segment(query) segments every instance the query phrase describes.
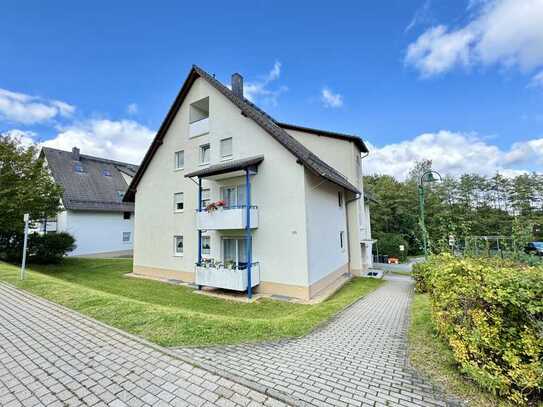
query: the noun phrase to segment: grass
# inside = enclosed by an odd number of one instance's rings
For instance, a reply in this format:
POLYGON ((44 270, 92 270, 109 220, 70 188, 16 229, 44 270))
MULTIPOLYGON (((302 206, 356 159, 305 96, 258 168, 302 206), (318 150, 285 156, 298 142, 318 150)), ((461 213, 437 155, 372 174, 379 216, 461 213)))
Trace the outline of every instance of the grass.
POLYGON ((412 366, 439 385, 448 393, 466 401, 473 406, 510 406, 506 402, 497 398, 483 390, 475 383, 461 373, 456 363, 452 352, 445 342, 435 334, 431 317, 431 306, 429 296, 425 294, 417 294, 414 298, 411 313, 411 323, 409 331, 409 355, 412 366))
POLYGON ((412 272, 408 271, 395 270, 391 271, 390 270, 386 272, 388 273, 405 276, 411 276, 413 275, 412 272))
POLYGON ((18 267, 0 262, 0 279, 32 293, 75 310, 110 325, 140 336, 164 346, 229 344, 271 340, 304 335, 354 301, 377 288, 383 281, 366 278, 354 278, 328 300, 316 305, 295 304, 265 299, 250 304, 213 298, 193 293, 193 289, 154 281, 124 277, 132 268, 132 259, 66 259, 63 264, 51 266, 33 266, 29 271, 27 281, 18 281, 18 267))

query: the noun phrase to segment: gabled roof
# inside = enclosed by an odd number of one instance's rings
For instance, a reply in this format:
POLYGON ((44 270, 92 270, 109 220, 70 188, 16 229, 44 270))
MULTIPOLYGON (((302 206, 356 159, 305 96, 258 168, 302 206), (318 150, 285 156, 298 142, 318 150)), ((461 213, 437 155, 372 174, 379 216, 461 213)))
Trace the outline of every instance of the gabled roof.
POLYGON ((318 129, 312 128, 276 121, 276 124, 284 129, 291 130, 300 131, 317 135, 318 136, 322 136, 344 140, 351 141, 358 147, 360 151, 364 153, 368 153, 369 151, 363 140, 358 136, 349 134, 334 132, 318 129))
POLYGON ((73 210, 127 212, 134 211, 134 204, 122 201, 128 186, 121 172, 133 177, 138 170, 138 166, 130 164, 81 154, 78 161, 73 159, 73 152, 43 147, 40 154, 45 157, 47 164, 56 183, 63 187, 63 204, 66 209, 73 210), (79 172, 75 170, 76 165, 80 165, 84 172, 79 172))
POLYGON ((360 194, 359 190, 348 181, 346 177, 322 160, 290 135, 270 116, 246 99, 236 96, 231 90, 205 71, 194 64, 190 72, 146 154, 137 173, 131 183, 124 199, 127 202, 133 202, 138 184, 158 148, 160 147, 168 130, 192 85, 199 77, 206 81, 239 108, 245 116, 250 118, 273 137, 297 158, 297 162, 316 174, 356 194, 360 194))

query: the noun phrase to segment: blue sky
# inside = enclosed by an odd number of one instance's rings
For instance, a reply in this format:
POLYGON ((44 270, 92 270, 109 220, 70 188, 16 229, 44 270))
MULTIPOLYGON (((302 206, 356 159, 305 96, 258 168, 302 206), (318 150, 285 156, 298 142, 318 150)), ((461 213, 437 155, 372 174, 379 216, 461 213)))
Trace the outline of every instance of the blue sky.
POLYGON ((435 0, 341 1, 336 3, 311 1, 248 1, 199 3, 172 1, 137 2, 131 1, 56 2, 4 0, 0 9, 2 20, 0 32, 0 131, 63 148, 78 144, 84 152, 137 162, 172 102, 192 64, 198 64, 226 83, 236 70, 244 76, 249 96, 276 119, 303 125, 358 134, 372 145, 372 154, 367 170, 402 176, 416 159, 431 158, 439 170, 455 174, 467 171, 485 173, 543 169, 543 24, 543 0, 435 0))

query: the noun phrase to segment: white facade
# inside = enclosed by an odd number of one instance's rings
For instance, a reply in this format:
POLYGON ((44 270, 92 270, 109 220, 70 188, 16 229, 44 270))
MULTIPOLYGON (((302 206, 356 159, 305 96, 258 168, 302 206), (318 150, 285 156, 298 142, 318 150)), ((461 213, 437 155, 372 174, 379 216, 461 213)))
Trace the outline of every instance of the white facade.
POLYGON ((134 216, 132 212, 129 220, 125 219, 122 212, 75 211, 69 210, 64 210, 57 215, 57 231, 70 233, 76 240, 77 248, 68 256, 112 256, 131 255, 133 247, 133 238, 134 216))
MULTIPOLYGON (((252 260, 258 263, 260 284, 255 287, 257 291, 303 298, 311 298, 332 285, 346 273, 360 275, 368 265, 363 262, 360 233, 361 225, 367 218, 359 213, 364 207, 364 199, 314 174, 298 163, 296 157, 253 120, 241 114, 240 109, 202 78, 198 78, 192 85, 153 157, 138 183, 135 201, 134 273, 156 278, 174 279, 194 282, 198 252, 198 226, 205 217, 208 222, 220 222, 219 216, 227 218, 234 229, 224 229, 211 225, 203 234, 210 244, 203 254, 204 258, 225 263, 226 240, 244 238, 244 219, 234 213, 210 215, 197 213, 198 203, 198 184, 183 175, 211 165, 262 155, 264 159, 258 167, 258 172, 251 176, 251 204, 257 207, 252 215, 259 221, 252 224, 252 260), (193 130, 190 121, 190 104, 209 98, 209 116, 206 120, 206 132, 193 130), (183 151, 184 163, 183 168, 176 168, 176 152, 183 151), (174 199, 174 193, 183 195, 182 209, 174 199), (229 138, 227 157, 222 142, 229 138)), ((361 169, 359 165, 360 151, 351 141, 334 139, 296 132, 290 133, 327 163, 340 171, 354 185, 362 191, 361 169)), ((215 202, 225 197, 224 189, 241 186, 240 191, 244 191, 245 179, 239 172, 203 179, 203 188, 209 190, 208 201, 215 202)), ((228 242, 228 250, 235 246, 228 242)))

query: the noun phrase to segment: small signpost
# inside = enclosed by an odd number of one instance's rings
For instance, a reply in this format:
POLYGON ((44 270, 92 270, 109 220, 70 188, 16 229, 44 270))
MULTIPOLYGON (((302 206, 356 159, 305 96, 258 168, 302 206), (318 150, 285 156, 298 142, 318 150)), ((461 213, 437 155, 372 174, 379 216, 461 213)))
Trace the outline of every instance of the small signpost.
POLYGON ((454 255, 455 238, 453 235, 449 235, 448 243, 451 249, 451 253, 454 255))
POLYGON ((403 245, 399 245, 399 250, 402 252, 406 251, 405 250, 405 246, 403 245))
POLYGON ((26 257, 27 247, 28 232, 29 226, 29 215, 27 212, 24 216, 25 227, 24 230, 24 236, 23 249, 22 262, 20 276, 20 280, 24 280, 25 278, 26 257))

